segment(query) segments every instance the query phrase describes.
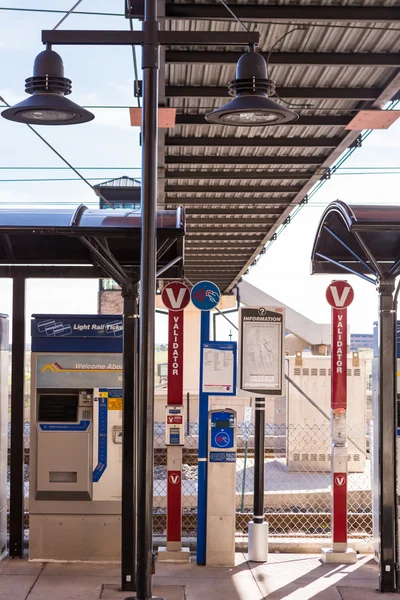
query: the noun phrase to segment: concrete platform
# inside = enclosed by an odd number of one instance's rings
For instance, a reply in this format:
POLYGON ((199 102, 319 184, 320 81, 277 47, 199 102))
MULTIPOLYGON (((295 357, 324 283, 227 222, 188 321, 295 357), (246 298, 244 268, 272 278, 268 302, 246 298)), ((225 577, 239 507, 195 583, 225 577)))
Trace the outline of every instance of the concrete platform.
MULTIPOLYGON (((237 553, 235 568, 204 567, 195 565, 193 557, 189 564, 178 564, 158 563, 153 581, 154 594, 169 600, 283 600, 377 600, 390 595, 380 595, 376 593, 378 582, 378 568, 371 555, 359 555, 355 565, 322 564, 319 555, 301 554, 270 554, 268 563, 263 564, 248 562, 245 554, 237 553)), ((42 563, 29 563, 27 559, 6 559, 0 563, 0 600, 120 600, 134 596, 132 592, 119 592, 120 569, 118 564, 42 563)))

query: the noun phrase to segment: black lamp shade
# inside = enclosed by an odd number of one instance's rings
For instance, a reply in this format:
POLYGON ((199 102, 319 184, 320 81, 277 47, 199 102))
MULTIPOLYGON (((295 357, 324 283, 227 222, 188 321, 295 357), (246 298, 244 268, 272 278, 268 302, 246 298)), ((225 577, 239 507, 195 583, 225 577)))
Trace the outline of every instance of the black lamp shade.
POLYGON ((71 93, 71 81, 64 77, 64 68, 61 56, 49 48, 39 54, 35 59, 33 76, 27 79, 25 89, 31 96, 18 104, 5 110, 0 114, 5 118, 12 121, 35 125, 60 125, 84 123, 94 119, 94 115, 65 97, 71 93))
POLYGON ((16 105, 3 111, 1 114, 6 119, 17 122, 35 125, 58 125, 75 124, 88 122, 94 119, 94 115, 62 95, 50 93, 36 93, 28 98, 16 105))
POLYGON ((297 120, 298 115, 290 110, 267 97, 263 96, 249 95, 240 95, 221 107, 206 115, 206 120, 211 123, 215 124, 239 126, 267 126, 288 123, 297 120))
POLYGON ((240 57, 236 70, 236 79, 229 83, 229 94, 237 97, 226 104, 205 115, 207 121, 214 124, 251 127, 256 126, 268 126, 289 123, 298 119, 298 115, 284 106, 271 99, 267 96, 275 91, 275 83, 268 78, 267 65, 264 58, 251 48, 248 52, 240 57))

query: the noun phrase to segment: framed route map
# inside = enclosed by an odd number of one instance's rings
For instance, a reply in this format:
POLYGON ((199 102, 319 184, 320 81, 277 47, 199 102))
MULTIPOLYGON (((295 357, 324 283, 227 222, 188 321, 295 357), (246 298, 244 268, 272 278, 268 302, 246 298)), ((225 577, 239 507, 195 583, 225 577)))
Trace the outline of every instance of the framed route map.
POLYGON ((240 365, 240 388, 245 391, 263 395, 283 395, 284 383, 284 309, 279 308, 261 307, 248 308, 240 308, 240 315, 239 319, 240 325, 239 355, 240 365))

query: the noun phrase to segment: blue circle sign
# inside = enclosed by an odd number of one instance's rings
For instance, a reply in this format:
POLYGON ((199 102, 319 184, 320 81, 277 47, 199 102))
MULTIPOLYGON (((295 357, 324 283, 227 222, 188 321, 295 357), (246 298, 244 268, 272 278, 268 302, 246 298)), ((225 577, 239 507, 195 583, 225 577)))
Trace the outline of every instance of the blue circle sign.
POLYGON ((209 311, 216 307, 220 300, 221 294, 219 289, 214 283, 207 281, 202 281, 195 284, 191 291, 191 300, 194 306, 200 310, 205 311, 209 311))

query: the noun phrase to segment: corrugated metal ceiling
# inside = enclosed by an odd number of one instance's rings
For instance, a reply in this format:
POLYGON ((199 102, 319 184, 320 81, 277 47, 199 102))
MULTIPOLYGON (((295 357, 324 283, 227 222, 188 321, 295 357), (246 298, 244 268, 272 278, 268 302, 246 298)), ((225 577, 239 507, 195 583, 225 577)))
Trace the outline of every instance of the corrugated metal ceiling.
MULTIPOLYGON (((165 134, 165 206, 170 207, 182 204, 187 208, 187 233, 185 245, 185 274, 192 283, 205 278, 213 280, 224 291, 230 291, 294 208, 303 201, 311 187, 323 176, 327 169, 357 138, 360 132, 346 131, 345 126, 360 109, 382 107, 398 93, 400 88, 400 7, 397 1, 349 1, 342 7, 334 0, 310 1, 248 2, 229 2, 234 11, 236 6, 249 29, 260 33, 259 50, 266 54, 283 35, 301 24, 305 28, 293 32, 278 43, 271 57, 269 73, 286 101, 298 104, 299 122, 293 125, 251 129, 210 125, 203 120, 203 114, 228 101, 227 84, 235 75, 236 57, 247 49, 240 47, 167 47, 161 72, 165 74, 165 105, 177 108, 178 124, 165 134), (254 22, 252 9, 258 6, 274 9, 280 20, 267 23, 262 13, 262 22, 254 22), (357 7, 357 19, 346 20, 346 10, 357 7), (329 7, 331 20, 317 11, 322 7, 329 7), (293 15, 279 17, 279 9, 290 9, 293 15), (376 9, 373 20, 368 20, 371 8, 376 9), (394 6, 398 12, 390 12, 394 6)), ((220 17, 207 17, 218 3, 167 0, 163 28, 175 31, 241 31, 239 25, 222 12, 220 17), (178 4, 180 9, 180 18, 168 16, 178 4)))

